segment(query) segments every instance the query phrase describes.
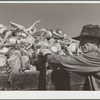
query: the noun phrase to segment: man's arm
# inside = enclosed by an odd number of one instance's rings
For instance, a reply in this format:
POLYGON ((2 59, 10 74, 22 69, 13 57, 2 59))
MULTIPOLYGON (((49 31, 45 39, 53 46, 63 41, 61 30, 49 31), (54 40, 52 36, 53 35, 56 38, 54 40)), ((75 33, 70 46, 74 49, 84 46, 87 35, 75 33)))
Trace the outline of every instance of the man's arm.
MULTIPOLYGON (((85 55, 80 55, 75 57, 68 55, 64 56, 60 55, 56 55, 55 54, 51 55, 47 55, 47 62, 50 64, 57 64, 61 66, 62 68, 66 70, 75 72, 80 73, 90 73, 99 72, 100 70, 100 59, 99 59, 95 57, 93 57, 93 58, 89 56, 85 55)), ((95 52, 94 55, 95 56, 95 52)))

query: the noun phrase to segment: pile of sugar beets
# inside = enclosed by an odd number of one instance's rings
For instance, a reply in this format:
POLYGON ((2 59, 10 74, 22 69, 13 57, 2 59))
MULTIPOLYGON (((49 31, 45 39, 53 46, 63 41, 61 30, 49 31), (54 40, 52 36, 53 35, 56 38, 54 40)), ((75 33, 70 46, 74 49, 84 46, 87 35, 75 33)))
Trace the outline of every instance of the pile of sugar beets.
POLYGON ((73 54, 79 54, 79 52, 81 52, 78 47, 78 42, 68 37, 67 34, 63 34, 61 30, 59 29, 52 29, 54 30, 44 28, 38 29, 36 28, 36 24, 42 21, 38 20, 33 25, 26 29, 23 25, 20 25, 13 22, 9 21, 10 25, 9 26, 5 26, 1 24, 0 25, 0 73, 6 73, 13 72, 11 73, 26 72, 33 72, 37 70, 36 66, 33 63, 34 59, 38 58, 38 56, 41 51, 41 49, 49 49, 53 52, 57 54, 64 55, 68 55, 68 54, 73 56, 73 54))

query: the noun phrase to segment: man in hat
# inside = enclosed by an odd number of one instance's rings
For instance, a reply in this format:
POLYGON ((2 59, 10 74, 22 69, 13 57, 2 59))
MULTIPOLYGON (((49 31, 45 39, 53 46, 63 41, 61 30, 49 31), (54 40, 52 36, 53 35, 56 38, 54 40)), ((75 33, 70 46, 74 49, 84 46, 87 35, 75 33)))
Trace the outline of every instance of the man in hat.
POLYGON ((65 55, 61 56, 63 55, 58 55, 54 54, 49 50, 43 50, 41 51, 44 56, 45 60, 50 64, 52 65, 55 64, 57 65, 55 66, 59 65, 59 67, 65 70, 75 72, 85 76, 86 78, 86 80, 84 86, 85 90, 100 90, 100 52, 99 47, 100 31, 100 27, 97 25, 85 25, 83 28, 81 33, 80 36, 73 38, 78 40, 80 41, 80 45, 79 46, 82 51, 82 54, 75 56, 65 55))

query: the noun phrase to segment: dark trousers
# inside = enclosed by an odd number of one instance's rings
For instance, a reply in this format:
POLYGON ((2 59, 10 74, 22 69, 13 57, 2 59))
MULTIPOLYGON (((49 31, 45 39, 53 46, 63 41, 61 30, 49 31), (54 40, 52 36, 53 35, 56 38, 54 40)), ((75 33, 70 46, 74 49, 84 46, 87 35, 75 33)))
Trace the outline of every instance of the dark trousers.
POLYGON ((42 69, 40 71, 39 79, 38 90, 46 90, 46 70, 45 65, 42 65, 42 69))
POLYGON ((68 71, 61 69, 56 69, 55 71, 54 69, 51 75, 51 80, 53 83, 55 87, 55 90, 70 90, 70 76, 68 71))

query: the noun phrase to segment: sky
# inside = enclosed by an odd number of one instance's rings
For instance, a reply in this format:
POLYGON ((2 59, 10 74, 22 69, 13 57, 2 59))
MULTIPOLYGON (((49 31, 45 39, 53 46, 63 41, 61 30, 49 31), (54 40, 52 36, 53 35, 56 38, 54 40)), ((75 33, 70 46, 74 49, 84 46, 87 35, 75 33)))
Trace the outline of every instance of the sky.
POLYGON ((42 28, 56 29, 57 28, 61 29, 63 33, 67 34, 69 37, 73 37, 78 36, 81 32, 83 26, 88 24, 99 25, 100 25, 100 4, 84 4, 78 3, 80 4, 72 3, 71 4, 65 3, 61 3, 57 4, 51 3, 4 3, 0 3, 0 24, 4 24, 2 25, 6 26, 10 25, 8 21, 9 20, 18 24, 22 24, 26 28, 30 27, 35 21, 40 20, 42 21, 36 25, 37 29, 42 28))

